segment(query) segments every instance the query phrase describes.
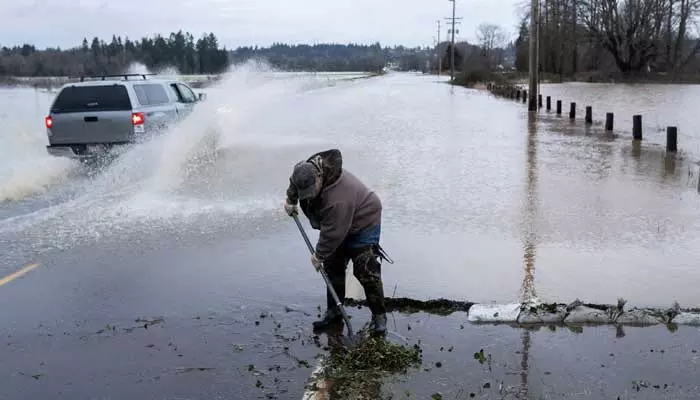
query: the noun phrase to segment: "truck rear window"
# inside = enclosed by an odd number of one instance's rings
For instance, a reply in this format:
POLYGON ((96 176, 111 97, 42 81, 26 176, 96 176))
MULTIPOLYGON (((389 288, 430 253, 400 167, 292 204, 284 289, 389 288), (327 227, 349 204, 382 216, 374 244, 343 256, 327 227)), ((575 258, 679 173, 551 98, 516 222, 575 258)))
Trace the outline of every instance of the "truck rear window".
POLYGON ((51 112, 56 113, 83 112, 98 111, 118 111, 131 110, 132 106, 126 88, 122 85, 106 85, 102 86, 73 86, 67 87, 59 93, 52 107, 51 112))

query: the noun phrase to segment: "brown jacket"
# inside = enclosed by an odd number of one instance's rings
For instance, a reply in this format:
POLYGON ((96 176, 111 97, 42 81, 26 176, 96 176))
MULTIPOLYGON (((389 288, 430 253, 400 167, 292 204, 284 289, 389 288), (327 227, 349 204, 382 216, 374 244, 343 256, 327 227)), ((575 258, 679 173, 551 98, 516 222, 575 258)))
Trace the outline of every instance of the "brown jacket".
POLYGON ((316 256, 322 261, 328 258, 341 245, 348 235, 353 235, 364 229, 381 224, 382 204, 377 195, 360 181, 357 177, 342 167, 342 153, 336 149, 332 149, 314 154, 309 160, 319 156, 322 161, 323 177, 323 186, 320 194, 316 199, 299 201, 295 186, 290 182, 287 192, 288 201, 292 204, 300 203, 300 207, 309 220, 312 228, 320 230, 319 237, 316 247, 316 256))

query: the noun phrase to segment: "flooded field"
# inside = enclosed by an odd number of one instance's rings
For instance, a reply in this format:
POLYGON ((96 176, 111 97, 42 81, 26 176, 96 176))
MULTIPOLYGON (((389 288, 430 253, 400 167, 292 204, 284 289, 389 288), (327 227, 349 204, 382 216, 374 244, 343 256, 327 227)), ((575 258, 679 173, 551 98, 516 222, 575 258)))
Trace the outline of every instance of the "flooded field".
MULTIPOLYGON (((542 85, 542 93, 565 102, 592 103, 596 121, 608 110, 616 113, 617 138, 544 112, 539 119, 530 119, 524 105, 480 91, 448 86, 441 77, 394 73, 365 80, 319 74, 271 74, 247 66, 208 90, 208 100, 177 128, 125 152, 119 160, 99 171, 46 155, 43 120, 54 93, 29 89, 0 89, 0 247, 0 278, 34 262, 41 265, 21 279, 0 288, 0 302, 22 307, 0 313, 1 333, 7 336, 0 358, 18 360, 2 369, 25 394, 98 395, 98 386, 67 387, 65 382, 83 379, 62 370, 77 349, 91 349, 103 358, 118 357, 121 349, 145 349, 143 355, 133 355, 86 375, 94 382, 138 383, 131 392, 112 387, 115 395, 153 393, 155 379, 189 393, 186 379, 174 378, 181 368, 207 382, 212 398, 226 391, 225 379, 249 383, 238 395, 249 399, 260 376, 245 370, 249 363, 276 368, 270 357, 281 357, 290 363, 289 345, 313 365, 314 351, 287 344, 292 336, 308 345, 308 329, 325 297, 322 279, 313 273, 304 244, 293 222, 281 210, 293 163, 321 149, 340 148, 346 166, 375 189, 384 203, 383 246, 396 263, 382 268, 386 296, 508 303, 536 297, 544 301, 614 303, 621 296, 635 306, 700 306, 698 257, 700 253, 698 167, 700 136, 692 131, 692 117, 679 111, 692 109, 700 95, 700 87, 682 86, 673 94, 667 86, 542 85), (676 124, 681 132, 678 157, 668 157, 663 150, 664 135, 655 128, 676 124), (626 129, 637 112, 645 116, 645 141, 635 145, 626 129), (144 356, 184 342, 191 352, 162 352, 151 362, 144 356), (252 322, 274 314, 282 332, 252 322), (160 318, 166 323, 146 332, 133 327, 160 318), (232 346, 243 342, 250 353, 230 355, 232 346), (235 378, 231 378, 230 357, 236 358, 235 378), (43 350, 63 348, 43 358, 43 350), (49 381, 30 376, 45 373, 49 381)), ((464 350, 468 357, 486 342, 522 351, 522 334, 514 329, 498 341, 503 330, 490 329, 476 335, 464 350)), ((289 385, 276 398, 300 398, 307 370, 289 370, 289 385)), ((80 352, 78 369, 91 371, 97 362, 90 352, 80 352)), ((348 297, 363 298, 362 290, 352 277, 348 297)), ((534 338, 533 349, 549 346, 546 334, 534 338)), ((356 312, 358 329, 370 316, 365 308, 356 312)), ((456 347, 456 336, 444 333, 434 333, 456 347)), ((410 317, 401 317, 403 335, 408 324, 420 324, 410 317)), ((430 395, 443 378, 431 377, 430 395)), ((506 364, 518 363, 521 355, 512 353, 506 364)), ((424 341, 437 348, 436 336, 424 341)), ((452 329, 464 322, 450 318, 452 329)), ((9 386, 0 395, 16 394, 9 386)), ((463 390, 482 393, 477 386, 463 390)))

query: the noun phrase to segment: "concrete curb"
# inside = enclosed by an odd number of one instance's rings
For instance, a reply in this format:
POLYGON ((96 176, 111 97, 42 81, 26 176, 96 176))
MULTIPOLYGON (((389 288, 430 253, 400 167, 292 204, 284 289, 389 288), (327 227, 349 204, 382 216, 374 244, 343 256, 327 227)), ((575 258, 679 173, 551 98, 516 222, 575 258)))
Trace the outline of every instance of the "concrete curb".
MULTIPOLYGON (((543 303, 535 299, 528 302, 503 304, 483 304, 473 303, 467 310, 467 321, 476 324, 506 324, 525 328, 550 325, 613 325, 636 326, 642 327, 662 324, 671 327, 675 325, 700 326, 700 309, 682 309, 676 302, 669 308, 632 308, 626 309, 626 301, 620 298, 617 305, 609 305, 587 304, 577 300, 569 304, 543 303)), ((329 398, 323 381, 317 381, 318 391, 307 389, 301 400, 319 400, 329 398)), ((324 357, 322 357, 308 381, 313 382, 319 375, 323 369, 324 357)), ((413 312, 417 311, 415 302, 411 308, 413 312)), ((397 307, 394 312, 402 312, 397 307)), ((424 303, 436 302, 434 299, 424 303)), ((363 306, 363 302, 356 302, 363 306)), ((454 311, 465 312, 459 309, 454 311)))

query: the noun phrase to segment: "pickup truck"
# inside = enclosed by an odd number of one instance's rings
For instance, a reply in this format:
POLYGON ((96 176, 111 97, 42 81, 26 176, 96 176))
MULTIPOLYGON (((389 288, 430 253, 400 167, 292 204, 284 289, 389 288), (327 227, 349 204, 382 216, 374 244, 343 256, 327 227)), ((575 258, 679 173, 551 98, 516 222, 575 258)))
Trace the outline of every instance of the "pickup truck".
POLYGON ((135 143, 141 138, 152 132, 159 132, 189 115, 197 103, 205 99, 205 95, 201 93, 197 95, 187 84, 177 80, 154 78, 148 78, 149 74, 124 74, 122 75, 107 75, 94 79, 80 78, 80 82, 68 83, 62 86, 52 103, 48 114, 45 118, 46 133, 48 137, 47 151, 50 155, 80 159, 96 157, 109 152, 113 147, 135 143))

